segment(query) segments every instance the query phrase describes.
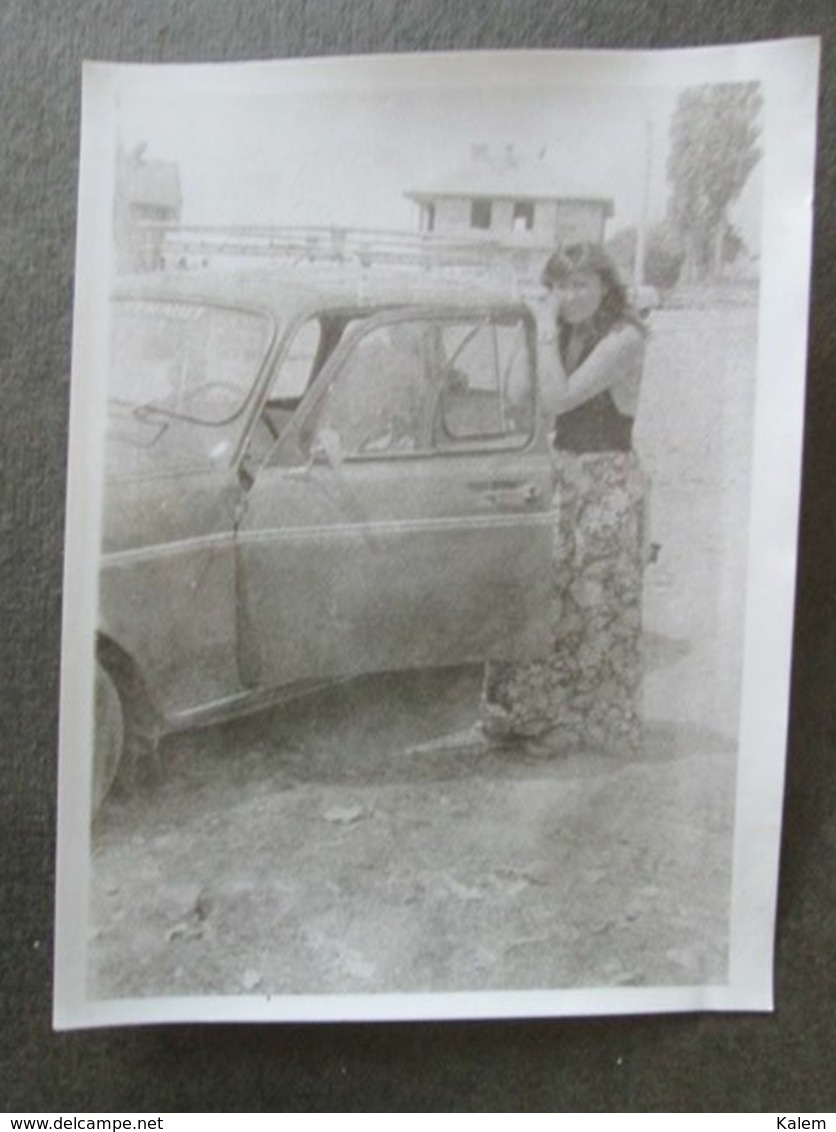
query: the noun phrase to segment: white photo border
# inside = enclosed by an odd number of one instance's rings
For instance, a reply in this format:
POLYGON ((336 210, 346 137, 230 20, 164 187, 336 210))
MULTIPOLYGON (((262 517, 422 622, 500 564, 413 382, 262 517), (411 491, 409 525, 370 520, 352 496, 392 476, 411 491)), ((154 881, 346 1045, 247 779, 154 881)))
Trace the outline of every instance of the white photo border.
POLYGON ((243 63, 163 66, 89 63, 84 68, 63 616, 55 953, 54 1026, 58 1030, 149 1022, 397 1020, 600 1015, 707 1010, 767 1011, 773 1008, 773 951, 790 677, 803 426, 819 53, 819 40, 808 38, 745 45, 652 51, 521 51, 348 57, 243 63), (655 86, 758 81, 764 96, 764 189, 757 383, 741 720, 732 886, 728 985, 414 994, 204 996, 98 1001, 87 998, 91 748, 98 549, 100 535, 107 338, 97 313, 106 308, 110 276, 110 218, 112 205, 117 106, 121 93, 171 89, 182 93, 331 90, 336 86, 373 92, 390 86, 434 86, 441 80, 448 86, 576 87, 625 84, 655 86))

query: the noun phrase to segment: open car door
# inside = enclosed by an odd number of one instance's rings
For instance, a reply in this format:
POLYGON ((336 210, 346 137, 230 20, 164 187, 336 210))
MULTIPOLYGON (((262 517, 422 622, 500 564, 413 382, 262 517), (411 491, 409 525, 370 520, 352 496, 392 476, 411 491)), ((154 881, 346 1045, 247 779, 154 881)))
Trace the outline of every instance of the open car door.
POLYGON ((532 326, 523 308, 462 311, 406 309, 367 320, 341 343, 254 479, 246 497, 237 533, 241 657, 246 680, 253 686, 273 687, 299 680, 478 661, 490 658, 521 659, 543 654, 549 646, 549 602, 553 532, 553 477, 548 441, 537 411, 532 326))

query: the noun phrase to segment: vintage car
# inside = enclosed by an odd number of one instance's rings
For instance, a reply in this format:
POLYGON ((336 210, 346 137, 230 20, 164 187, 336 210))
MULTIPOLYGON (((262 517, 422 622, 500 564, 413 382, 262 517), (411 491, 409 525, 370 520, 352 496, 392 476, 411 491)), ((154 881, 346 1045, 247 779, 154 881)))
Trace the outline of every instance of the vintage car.
POLYGON ((525 305, 474 287, 387 281, 306 284, 270 275, 158 273, 120 284, 112 301, 107 463, 100 568, 93 804, 98 809, 128 752, 166 732, 219 721, 331 681, 365 673, 535 656, 546 648, 554 480, 547 425, 538 411, 534 324, 525 305))

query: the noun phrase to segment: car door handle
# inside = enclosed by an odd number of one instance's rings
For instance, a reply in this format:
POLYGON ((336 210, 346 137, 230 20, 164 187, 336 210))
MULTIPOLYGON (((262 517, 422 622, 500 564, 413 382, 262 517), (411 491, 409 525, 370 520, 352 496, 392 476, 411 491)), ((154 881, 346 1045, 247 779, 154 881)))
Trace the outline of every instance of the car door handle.
POLYGON ((472 488, 477 491, 498 510, 521 510, 531 507, 540 501, 542 497, 542 491, 537 484, 529 482, 518 484, 470 484, 472 488))

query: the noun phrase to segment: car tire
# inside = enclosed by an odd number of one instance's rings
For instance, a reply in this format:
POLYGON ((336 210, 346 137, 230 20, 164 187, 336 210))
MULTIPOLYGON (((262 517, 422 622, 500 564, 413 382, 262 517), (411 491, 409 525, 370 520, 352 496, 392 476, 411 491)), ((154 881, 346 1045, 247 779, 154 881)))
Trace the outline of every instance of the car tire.
POLYGON ((125 715, 121 697, 116 683, 101 663, 97 663, 95 682, 95 724, 92 781, 92 812, 94 817, 99 812, 115 783, 123 758, 125 742, 125 715))

